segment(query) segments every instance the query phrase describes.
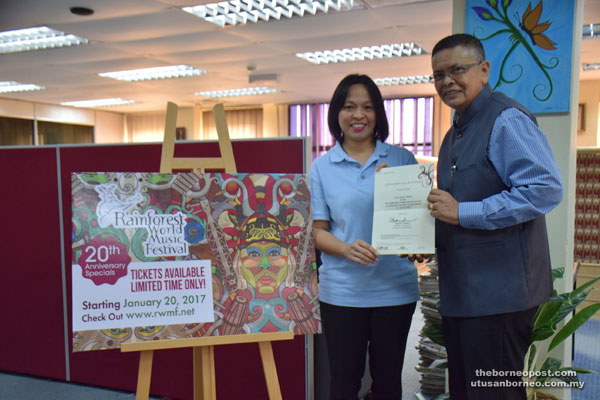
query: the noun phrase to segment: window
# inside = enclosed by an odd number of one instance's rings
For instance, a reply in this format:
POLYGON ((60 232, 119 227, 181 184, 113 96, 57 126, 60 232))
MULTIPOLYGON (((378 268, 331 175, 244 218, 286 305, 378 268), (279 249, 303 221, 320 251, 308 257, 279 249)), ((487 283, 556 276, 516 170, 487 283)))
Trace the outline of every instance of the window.
MULTIPOLYGON (((230 139, 257 138, 263 137, 262 127, 263 125, 263 109, 225 110, 225 116, 228 128, 230 139)), ((205 111, 203 114, 203 130, 204 139, 218 139, 214 116, 212 111, 205 111)))
POLYGON ((55 144, 78 143, 93 143, 93 126, 76 125, 72 124, 59 123, 42 121, 38 121, 38 139, 40 145, 55 144))
POLYGON ((330 149, 336 143, 329 130, 327 122, 327 115, 329 108, 329 103, 322 103, 320 104, 314 104, 294 105, 290 106, 290 136, 307 136, 312 138, 312 155, 313 159, 318 157, 330 149))
POLYGON ((0 117, 0 146, 13 145, 33 145, 33 120, 13 118, 0 117))
MULTIPOLYGON (((388 143, 402 146, 417 155, 432 156, 433 97, 420 97, 416 98, 393 99, 383 100, 389 125, 388 143)), ((329 103, 290 105, 290 136, 308 136, 312 138, 313 159, 318 157, 334 146, 335 141, 328 128, 327 115, 329 107, 329 103)))

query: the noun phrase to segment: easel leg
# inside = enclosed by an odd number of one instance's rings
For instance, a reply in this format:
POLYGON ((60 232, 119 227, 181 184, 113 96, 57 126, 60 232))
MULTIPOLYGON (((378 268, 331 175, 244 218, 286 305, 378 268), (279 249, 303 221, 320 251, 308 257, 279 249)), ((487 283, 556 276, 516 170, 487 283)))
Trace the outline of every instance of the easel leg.
POLYGON ((271 342, 259 342, 259 348, 263 366, 269 397, 270 400, 282 400, 282 397, 278 380, 277 372, 272 349, 271 342))
POLYGON ((145 351, 140 351, 140 360, 139 365, 137 387, 136 396, 136 400, 148 400, 149 396, 151 377, 152 366, 153 356, 153 350, 149 350, 145 351))
POLYGON ((214 364, 214 346, 199 346, 193 348, 194 378, 194 400, 216 400, 216 384, 214 364))

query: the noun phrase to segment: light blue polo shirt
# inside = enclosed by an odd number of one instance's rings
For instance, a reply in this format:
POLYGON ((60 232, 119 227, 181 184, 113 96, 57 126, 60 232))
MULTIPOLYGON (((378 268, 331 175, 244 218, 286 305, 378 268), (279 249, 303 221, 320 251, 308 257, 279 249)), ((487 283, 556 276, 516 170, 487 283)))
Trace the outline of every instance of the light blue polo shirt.
MULTIPOLYGON (((373 216, 374 179, 375 167, 383 162, 387 163, 390 167, 417 163, 412 153, 400 147, 377 141, 375 150, 364 166, 347 155, 338 143, 329 151, 314 162, 310 170, 311 207, 313 220, 328 220, 331 234, 344 242, 352 243, 359 238, 371 244, 373 216)), ((344 257, 334 256, 322 253, 322 265, 319 269, 319 298, 324 302, 334 305, 356 307, 375 307, 407 304, 418 300, 419 296, 416 268, 412 262, 394 255, 380 256, 377 264, 366 266, 352 262, 344 257)))

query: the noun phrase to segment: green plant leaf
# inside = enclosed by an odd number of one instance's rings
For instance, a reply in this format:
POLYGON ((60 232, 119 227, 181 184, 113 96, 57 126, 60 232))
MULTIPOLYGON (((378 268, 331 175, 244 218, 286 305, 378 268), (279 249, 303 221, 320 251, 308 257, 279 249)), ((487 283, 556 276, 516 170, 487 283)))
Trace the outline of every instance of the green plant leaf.
POLYGON ((541 390, 536 390, 535 393, 536 393, 534 399, 536 400, 540 399, 539 400, 543 399, 546 400, 563 400, 551 394, 540 391, 541 390))
POLYGON ((595 374, 600 375, 600 372, 579 367, 575 367, 571 366, 573 367, 568 367, 569 369, 577 372, 578 373, 587 374, 591 373, 595 374))
POLYGON ((564 293, 562 294, 550 297, 549 302, 564 302, 569 300, 570 293, 564 293))
POLYGON ((572 295, 576 295, 581 292, 585 291, 587 288, 591 286, 595 283, 600 280, 600 277, 597 277, 576 288, 572 293, 572 295))
MULTIPOLYGON (((562 360, 550 357, 548 357, 543 364, 538 370, 544 372, 543 374, 537 374, 533 377, 532 381, 542 383, 542 384, 554 378, 553 373, 554 373, 560 370, 562 362, 562 360), (550 371, 552 374, 548 374, 550 371)), ((540 385, 540 387, 544 385, 540 385)))
POLYGON ((542 327, 551 325, 555 318, 555 316, 562 304, 562 302, 556 301, 548 301, 540 306, 537 313, 534 324, 534 330, 542 327))
POLYGON ((580 292, 576 292, 574 291, 569 294, 569 301, 574 304, 582 302, 590 293, 593 289, 593 288, 588 289, 590 290, 585 290, 580 292))
POLYGON ((435 343, 442 346, 445 346, 444 338, 442 329, 441 325, 437 324, 432 324, 423 331, 424 334, 435 343))
POLYGON ((583 302, 589 293, 590 292, 582 292, 572 297, 570 295, 568 300, 562 303, 560 308, 557 312, 554 318, 553 323, 556 325, 573 312, 581 302, 583 302))
POLYGON ((540 371, 550 371, 554 372, 559 370, 560 369, 562 364, 562 360, 556 358, 550 357, 548 357, 545 361, 540 369, 540 371))
POLYGON ((563 278, 565 270, 565 267, 561 267, 553 269, 552 270, 552 277, 553 281, 556 279, 563 278))
POLYGON ((543 326, 533 331, 532 332, 530 338, 530 343, 537 341, 545 340, 554 334, 556 330, 556 328, 551 326, 543 326))
POLYGON ((542 340, 547 338, 556 330, 554 322, 556 314, 562 305, 564 301, 568 301, 568 297, 560 302, 558 301, 548 301, 539 307, 535 318, 535 322, 529 340, 530 344, 537 340, 542 340))
POLYGON ((563 328, 558 331, 552 340, 548 348, 548 353, 568 337, 572 335, 578 328, 595 314, 600 308, 600 303, 595 303, 583 309, 574 315, 572 319, 567 322, 563 328))
POLYGON ((556 376, 552 377, 556 380, 568 383, 577 382, 579 382, 579 379, 577 375, 576 371, 575 371, 569 367, 563 367, 558 370, 556 376), (565 374, 565 372, 575 372, 572 374, 565 374))
POLYGON ((530 344, 529 351, 529 355, 527 364, 528 366, 527 370, 532 370, 533 368, 533 362, 534 362, 537 351, 537 346, 536 348, 535 344, 530 344))

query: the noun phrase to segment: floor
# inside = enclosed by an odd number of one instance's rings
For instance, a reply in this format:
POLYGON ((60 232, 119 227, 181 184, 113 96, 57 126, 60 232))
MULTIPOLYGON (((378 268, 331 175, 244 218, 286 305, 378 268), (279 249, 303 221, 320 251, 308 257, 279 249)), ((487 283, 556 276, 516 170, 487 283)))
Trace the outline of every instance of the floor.
MULTIPOLYGON (((0 400, 38 400, 42 398, 46 400, 124 400, 135 399, 135 394, 63 382, 8 373, 0 372, 0 400)), ((590 369, 600 370, 600 319, 592 319, 582 326, 576 333, 574 366, 590 369)), ((408 345, 403 378, 404 386, 404 393, 403 400, 416 400, 415 394, 419 391, 419 374, 413 369, 418 362, 418 353, 415 347, 408 345)), ((573 391, 572 400, 597 400, 600 396, 600 375, 590 374, 579 376, 585 383, 583 390, 573 391)), ((409 343, 417 343, 417 338, 423 322, 422 316, 417 307, 409 336, 409 343)), ((151 400, 162 400, 157 397, 151 397, 151 400)))
MULTIPOLYGON (((136 394, 76 384, 59 381, 0 372, 0 400, 37 400, 41 399, 48 400, 134 400, 136 394)), ((160 400, 156 397, 151 397, 152 400, 160 400)))
MULTIPOLYGON (((590 319, 575 332, 575 356, 572 365, 577 367, 600 371, 600 319, 590 319)), ((579 374, 580 380, 585 382, 582 390, 572 390, 572 400, 598 400, 600 397, 600 375, 596 374, 579 374)))
MULTIPOLYGON (((42 398, 46 400, 134 400, 136 394, 64 382, 9 373, 0 372, 0 400, 38 400, 42 398)), ((414 393, 419 392, 419 374, 414 368, 418 362, 419 355, 415 347, 408 345, 407 349, 403 374, 404 393, 403 400, 415 400, 414 393)), ((423 318, 417 307, 409 335, 409 343, 417 343, 419 332, 423 323, 423 318)), ((365 380, 365 385, 369 385, 368 376, 365 380)), ((151 397, 151 400, 161 400, 157 397, 151 397)))

